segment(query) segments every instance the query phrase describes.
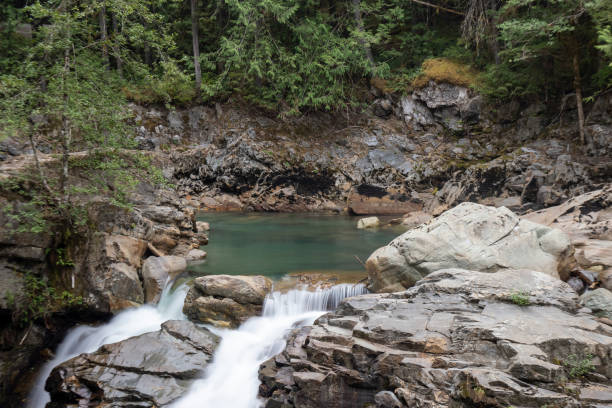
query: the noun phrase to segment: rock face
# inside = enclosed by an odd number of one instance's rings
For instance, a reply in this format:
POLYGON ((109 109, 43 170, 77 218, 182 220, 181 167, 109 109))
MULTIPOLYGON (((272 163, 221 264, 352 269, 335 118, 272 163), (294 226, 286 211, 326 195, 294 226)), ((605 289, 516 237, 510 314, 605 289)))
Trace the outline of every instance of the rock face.
POLYGON ((130 338, 121 342, 103 346, 96 352, 78 356, 62 364, 54 369, 46 383, 46 390, 51 393, 51 407, 88 406, 137 407, 158 407, 165 406, 185 393, 191 383, 202 375, 203 371, 211 359, 219 340, 216 335, 187 321, 169 321, 163 324, 160 331, 130 338))
POLYGON ((261 314, 265 297, 272 288, 271 280, 263 276, 217 275, 212 275, 195 278, 193 287, 187 293, 183 311, 191 320, 221 327, 237 327, 249 318, 261 314))
POLYGON ((573 249, 567 235, 558 230, 521 219, 505 207, 495 208, 472 203, 463 203, 441 215, 430 223, 411 230, 398 237, 388 245, 377 250, 366 261, 370 281, 368 289, 375 292, 390 292, 404 290, 429 273, 446 268, 462 268, 479 271, 490 272, 506 269, 519 269, 523 268, 543 272, 556 278, 567 278, 573 261, 573 249))
POLYGON ((172 279, 182 272, 187 268, 187 263, 185 258, 176 256, 168 256, 154 257, 154 256, 146 259, 143 264, 142 273, 146 302, 156 304, 160 299, 162 291, 169 279, 172 279))
POLYGON ((507 270, 491 273, 452 269, 432 273, 405 292, 389 294, 372 294, 345 299, 336 311, 323 316, 312 326, 296 330, 289 338, 286 350, 260 366, 260 395, 267 399, 266 408, 283 407, 308 408, 331 407, 343 408, 369 406, 384 407, 438 407, 513 406, 604 407, 612 403, 612 327, 579 310, 575 292, 565 283, 544 273, 525 270, 507 270), (574 382, 575 368, 580 361, 590 362, 594 368, 586 370, 584 382, 574 382))

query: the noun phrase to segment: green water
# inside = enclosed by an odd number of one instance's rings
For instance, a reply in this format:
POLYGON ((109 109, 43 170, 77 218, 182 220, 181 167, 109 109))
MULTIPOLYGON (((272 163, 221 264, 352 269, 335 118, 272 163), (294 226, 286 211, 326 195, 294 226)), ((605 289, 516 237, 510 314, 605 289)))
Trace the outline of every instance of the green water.
POLYGON ((209 222, 211 226, 208 245, 202 247, 208 254, 205 261, 190 268, 195 274, 216 274, 265 275, 277 280, 290 273, 309 273, 330 272, 340 275, 364 273, 364 269, 355 256, 364 261, 377 248, 384 245, 404 231, 393 227, 370 230, 358 230, 356 226, 358 217, 331 215, 293 214, 275 214, 203 213, 198 216, 198 220, 209 222))

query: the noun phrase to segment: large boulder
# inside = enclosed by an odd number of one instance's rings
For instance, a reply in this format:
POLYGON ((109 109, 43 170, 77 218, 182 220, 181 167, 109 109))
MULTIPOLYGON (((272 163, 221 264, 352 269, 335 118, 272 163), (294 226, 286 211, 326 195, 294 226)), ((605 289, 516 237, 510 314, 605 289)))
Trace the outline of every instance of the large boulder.
POLYGON ((405 292, 389 294, 371 294, 345 299, 335 311, 319 318, 314 325, 296 330, 290 335, 286 349, 260 366, 260 396, 266 398, 265 408, 280 407, 310 408, 327 407, 343 408, 368 406, 385 407, 539 407, 546 406, 569 407, 603 407, 612 404, 612 327, 578 307, 576 293, 565 283, 547 274, 525 270, 506 270, 490 273, 453 269, 432 273, 405 292))
POLYGON ((403 290, 430 273, 447 268, 462 268, 479 271, 490 272, 507 269, 528 269, 542 272, 554 277, 566 279, 573 264, 573 248, 567 235, 558 230, 521 219, 505 207, 497 208, 471 203, 464 203, 447 211, 431 222, 409 231, 398 237, 386 246, 378 249, 368 258, 366 265, 370 279, 369 290, 376 292, 390 292, 403 290))
POLYGON ((221 327, 237 327, 249 318, 261 314, 265 298, 272 288, 271 280, 263 276, 217 275, 211 275, 196 278, 186 297, 183 312, 192 320, 221 327))
POLYGON ((146 302, 155 304, 159 301, 163 290, 168 281, 172 279, 182 272, 187 268, 187 263, 185 258, 178 256, 163 256, 157 257, 153 256, 146 259, 143 264, 142 271, 142 275, 146 302))
POLYGON ((51 396, 50 406, 57 407, 81 406, 144 407, 159 407, 167 405, 185 393, 193 381, 201 377, 219 341, 216 335, 187 321, 169 321, 163 324, 160 331, 141 335, 116 343, 103 346, 95 352, 78 356, 61 364, 53 370, 45 385, 51 396))

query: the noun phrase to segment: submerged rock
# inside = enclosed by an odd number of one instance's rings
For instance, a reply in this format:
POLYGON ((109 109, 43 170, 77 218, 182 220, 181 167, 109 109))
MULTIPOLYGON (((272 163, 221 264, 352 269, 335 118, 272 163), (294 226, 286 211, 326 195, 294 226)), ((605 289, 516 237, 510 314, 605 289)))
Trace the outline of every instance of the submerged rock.
POLYGON ((568 278, 570 268, 573 263, 573 248, 566 234, 558 230, 521 219, 507 208, 494 208, 472 203, 463 203, 441 215, 427 224, 409 231, 398 237, 388 245, 377 250, 369 257, 366 263, 370 279, 369 290, 376 292, 388 292, 399 291, 414 285, 419 279, 437 270, 448 268, 460 268, 488 272, 494 272, 499 270, 523 268, 543 272, 556 278, 568 278))
POLYGON ((159 407, 167 405, 185 393, 193 381, 200 377, 209 362, 219 341, 218 336, 187 321, 169 321, 163 324, 160 331, 141 335, 117 343, 105 345, 95 352, 81 355, 66 362, 55 368, 46 383, 46 389, 51 395, 50 406, 55 408, 74 406, 151 407, 159 407))
POLYGON ((565 283, 544 273, 526 270, 509 270, 487 273, 457 269, 448 269, 432 273, 405 292, 389 294, 372 294, 345 299, 336 311, 323 316, 312 326, 293 331, 285 351, 264 363, 260 369, 260 396, 267 399, 266 408, 289 406, 300 408, 376 406, 419 407, 528 406, 596 407, 612 403, 610 381, 612 377, 612 328, 577 308, 577 294, 565 283), (572 383, 576 364, 584 360, 588 366, 580 383, 572 383), (577 393, 575 389, 595 391, 577 393))
POLYGON ((263 276, 217 275, 211 275, 195 278, 193 287, 189 291, 186 297, 183 312, 193 321, 224 327, 237 327, 249 318, 261 314, 265 297, 273 289, 271 280, 263 276))

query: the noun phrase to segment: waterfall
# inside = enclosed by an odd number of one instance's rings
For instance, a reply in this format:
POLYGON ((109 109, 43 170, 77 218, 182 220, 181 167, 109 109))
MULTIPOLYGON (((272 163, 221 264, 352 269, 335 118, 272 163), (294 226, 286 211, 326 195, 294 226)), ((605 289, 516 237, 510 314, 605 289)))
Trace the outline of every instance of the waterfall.
POLYGON ((274 292, 266 297, 263 314, 265 316, 289 316, 311 311, 327 311, 336 309, 340 302, 345 298, 359 295, 367 293, 367 290, 363 284, 339 284, 328 288, 318 288, 314 291, 302 290, 291 290, 286 293, 274 292))
MULTIPOLYGON (((297 289, 291 290, 286 293, 274 292, 266 296, 262 316, 249 319, 236 330, 210 328, 223 339, 214 354, 213 362, 208 366, 204 378, 195 382, 186 396, 173 404, 174 408, 218 407, 223 408, 254 408, 262 406, 256 395, 259 387, 258 372, 260 364, 284 350, 287 335, 293 328, 314 323, 315 319, 327 311, 336 308, 343 298, 367 293, 364 285, 341 284, 327 288, 320 288, 313 291, 297 289)), ((28 408, 43 408, 50 399, 44 388, 45 382, 54 367, 80 354, 93 352, 103 345, 120 341, 145 333, 159 330, 162 323, 168 320, 185 319, 182 309, 188 286, 184 284, 172 291, 169 283, 165 288, 157 307, 147 305, 121 312, 110 321, 99 327, 79 326, 71 330, 59 346, 53 359, 43 366, 28 399, 28 408)))
POLYGON ((146 333, 159 330, 162 323, 168 320, 180 320, 185 318, 181 310, 189 287, 183 284, 171 291, 172 284, 167 284, 157 306, 146 305, 133 309, 129 309, 120 313, 107 323, 97 327, 83 325, 70 330, 57 349, 54 358, 43 366, 28 398, 28 408, 44 408, 50 398, 44 387, 47 379, 54 367, 80 354, 93 352, 103 345, 117 342, 146 333))
POLYGON ((336 307, 343 298, 366 293, 365 286, 360 284, 355 285, 344 284, 313 291, 295 289, 286 293, 274 292, 265 299, 263 316, 251 318, 236 330, 214 330, 222 339, 212 362, 207 368, 204 378, 195 382, 185 396, 173 404, 171 408, 203 408, 207 407, 232 408, 256 408, 262 405, 257 396, 259 384, 258 373, 260 364, 284 350, 287 336, 293 328, 314 323, 315 319, 327 311, 336 307))

